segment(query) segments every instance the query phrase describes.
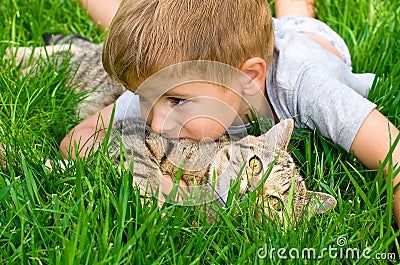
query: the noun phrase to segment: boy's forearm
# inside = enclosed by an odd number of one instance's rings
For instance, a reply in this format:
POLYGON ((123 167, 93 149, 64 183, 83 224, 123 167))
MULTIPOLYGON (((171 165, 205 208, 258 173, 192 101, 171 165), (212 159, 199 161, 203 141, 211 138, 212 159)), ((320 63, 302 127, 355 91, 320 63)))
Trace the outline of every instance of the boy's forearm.
MULTIPOLYGON (((389 153, 392 159, 390 164, 393 168, 389 170, 388 163, 385 166, 385 173, 387 176, 389 172, 397 172, 400 165, 400 144, 396 141, 400 135, 399 131, 389 120, 376 110, 373 110, 364 122, 358 132, 352 144, 351 150, 364 165, 372 169, 378 169, 389 153), (393 145, 397 142, 396 146, 393 145)), ((393 194, 393 212, 400 227, 400 188, 397 188, 393 194)), ((393 176, 393 187, 395 188, 400 181, 400 175, 393 176)))
MULTIPOLYGON (((398 189, 394 190, 393 199, 393 212, 395 216, 397 223, 399 226, 400 228, 400 188, 396 188, 398 189)), ((400 182, 400 175, 397 175, 393 181, 393 186, 395 189, 396 185, 400 182)))
POLYGON ((389 169, 388 165, 385 165, 384 172, 385 175, 388 176, 389 172, 392 172, 394 174, 398 173, 397 174, 393 176, 393 203, 392 205, 393 209, 393 213, 397 222, 399 229, 400 227, 400 178, 400 174, 398 174, 399 170, 400 164, 400 155, 399 151, 400 147, 398 145, 395 149, 395 151, 397 151, 392 154, 392 168, 390 171, 389 169))
POLYGON ((392 167, 389 171, 388 165, 385 165, 385 174, 388 175, 391 171, 394 174, 393 179, 393 213, 396 219, 399 229, 400 227, 400 185, 399 187, 400 179, 400 174, 398 174, 400 166, 400 148, 399 143, 394 149, 392 155, 392 164, 391 162, 392 167))
POLYGON ((94 133, 95 130, 91 128, 78 128, 73 130, 61 141, 60 146, 60 152, 63 158, 69 158, 76 159, 77 150, 74 149, 77 147, 79 151, 78 154, 81 157, 87 156, 90 150, 95 151, 97 150, 99 146, 102 142, 104 138, 104 130, 99 130, 94 133))
POLYGON ((93 151, 97 150, 99 146, 102 142, 104 138, 104 131, 110 126, 110 122, 114 106, 114 104, 111 104, 97 113, 96 113, 79 124, 72 130, 68 133, 66 137, 61 141, 60 146, 60 151, 61 155, 65 158, 71 158, 76 159, 76 154, 75 145, 80 149, 78 154, 80 157, 88 155, 88 151, 93 150, 93 151))

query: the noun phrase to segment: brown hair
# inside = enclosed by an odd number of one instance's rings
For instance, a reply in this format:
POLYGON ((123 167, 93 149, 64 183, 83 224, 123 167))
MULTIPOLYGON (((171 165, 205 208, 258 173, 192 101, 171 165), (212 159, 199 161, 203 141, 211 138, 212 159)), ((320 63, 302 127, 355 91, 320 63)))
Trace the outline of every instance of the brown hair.
POLYGON ((104 44, 103 57, 103 66, 110 76, 125 85, 128 89, 135 91, 142 82, 155 73, 168 66, 187 61, 202 60, 216 61, 240 68, 244 61, 252 57, 262 57, 269 66, 272 60, 274 40, 271 14, 267 0, 124 0, 114 18, 104 44))

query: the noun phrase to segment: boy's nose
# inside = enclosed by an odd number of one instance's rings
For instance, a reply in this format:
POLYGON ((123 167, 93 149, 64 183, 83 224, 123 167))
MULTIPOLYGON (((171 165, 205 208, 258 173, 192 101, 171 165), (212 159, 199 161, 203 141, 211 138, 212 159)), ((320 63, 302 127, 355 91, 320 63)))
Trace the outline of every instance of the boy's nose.
POLYGON ((161 133, 163 130, 163 126, 165 119, 166 118, 160 117, 162 116, 157 114, 159 113, 152 111, 152 114, 150 120, 150 125, 153 131, 158 134, 162 134, 161 133))
POLYGON ((150 119, 149 123, 152 129, 155 133, 160 134, 168 130, 168 124, 167 120, 168 116, 168 111, 155 107, 152 108, 150 115, 150 119))

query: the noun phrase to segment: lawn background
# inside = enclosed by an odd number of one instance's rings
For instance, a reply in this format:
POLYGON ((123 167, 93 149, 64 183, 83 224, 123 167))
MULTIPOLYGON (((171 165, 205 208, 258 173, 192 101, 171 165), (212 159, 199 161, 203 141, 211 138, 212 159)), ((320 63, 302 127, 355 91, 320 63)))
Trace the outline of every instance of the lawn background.
MULTIPOLYGON (((6 143, 6 168, 0 168, 0 261, 5 264, 142 264, 160 263, 173 264, 240 264, 244 263, 267 264, 305 264, 377 264, 397 263, 399 249, 397 228, 391 211, 392 185, 386 185, 381 171, 367 170, 353 157, 315 132, 305 131, 292 139, 291 151, 310 189, 327 192, 338 198, 338 204, 334 210, 301 222, 295 226, 279 226, 271 222, 259 222, 255 216, 254 194, 239 204, 234 204, 227 208, 219 221, 213 224, 207 223, 203 214, 195 207, 168 206, 160 211, 154 206, 140 204, 139 194, 132 187, 132 176, 129 170, 121 170, 114 167, 104 148, 86 159, 80 159, 64 172, 57 163, 52 172, 43 165, 46 159, 59 160, 58 144, 66 133, 79 122, 73 115, 74 107, 84 95, 73 95, 69 81, 73 73, 66 62, 58 71, 53 62, 32 67, 33 78, 21 77, 18 65, 14 67, 12 59, 3 59, 0 68, 0 142, 6 143), (338 248, 337 259, 325 253, 317 259, 281 259, 275 250, 273 258, 259 258, 258 249, 266 247, 270 250, 274 248, 296 249, 313 248, 319 253, 324 248, 338 248), (369 248, 371 259, 340 257, 340 250, 355 249, 362 251, 369 248), (396 253, 396 260, 372 259, 377 254, 396 253), (346 244, 340 247, 337 239, 346 239, 346 244)), ((354 72, 375 72, 380 78, 371 91, 369 99, 376 103, 380 111, 399 127, 400 73, 398 36, 400 36, 399 7, 397 0, 381 1, 328 0, 316 2, 318 18, 327 23, 345 39, 352 55, 354 72)), ((43 46, 41 35, 46 33, 79 34, 95 42, 100 42, 105 35, 94 26, 83 9, 72 1, 52 0, 2 0, 0 4, 0 57, 4 56, 7 46, 43 46)), ((393 176, 392 171, 388 176, 389 182, 393 176)))

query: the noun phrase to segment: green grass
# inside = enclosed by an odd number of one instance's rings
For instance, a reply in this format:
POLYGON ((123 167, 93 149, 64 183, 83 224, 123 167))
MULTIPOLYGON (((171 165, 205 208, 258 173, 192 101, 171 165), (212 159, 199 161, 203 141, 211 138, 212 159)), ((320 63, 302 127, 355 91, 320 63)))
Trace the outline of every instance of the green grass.
MULTIPOLYGON (((299 222, 296 227, 277 225, 273 222, 260 222, 255 216, 254 194, 242 202, 231 205, 214 224, 209 224, 199 209, 195 207, 169 206, 160 210, 153 204, 141 204, 138 192, 133 188, 131 171, 117 169, 103 149, 86 159, 78 159, 76 163, 63 172, 58 164, 52 172, 43 165, 46 159, 59 160, 58 144, 66 133, 79 122, 73 115, 74 108, 81 97, 72 93, 69 81, 72 74, 65 63, 57 73, 53 62, 33 68, 38 74, 30 78, 20 77, 19 70, 10 60, 2 59, 0 70, 0 142, 6 143, 6 168, 0 168, 0 261, 5 264, 151 264, 155 263, 178 264, 241 264, 245 263, 266 264, 315 264, 385 264, 398 262, 398 229, 391 210, 392 186, 385 183, 382 171, 372 171, 365 168, 353 157, 315 132, 305 131, 299 136, 293 137, 291 151, 310 189, 327 192, 339 199, 334 211, 299 222), (281 248, 298 250, 313 248, 319 253, 324 248, 338 248, 337 241, 345 238, 347 242, 343 249, 371 250, 369 254, 372 258, 378 253, 396 253, 396 260, 360 259, 346 259, 344 255, 332 258, 327 251, 320 259, 283 259, 273 250, 273 259, 258 257, 258 251, 262 255, 266 245, 268 250, 281 248)), ((398 0, 374 1, 329 0, 316 2, 318 17, 336 30, 347 42, 353 57, 353 69, 357 72, 375 72, 380 78, 368 97, 399 127, 400 73, 398 37, 400 29, 398 0)), ((42 46, 41 35, 47 33, 80 34, 96 42, 101 41, 104 36, 88 18, 84 10, 70 0, 2 0, 0 4, 0 57, 4 55, 6 48, 15 45, 42 46)), ((389 183, 395 172, 388 174, 389 183)))

